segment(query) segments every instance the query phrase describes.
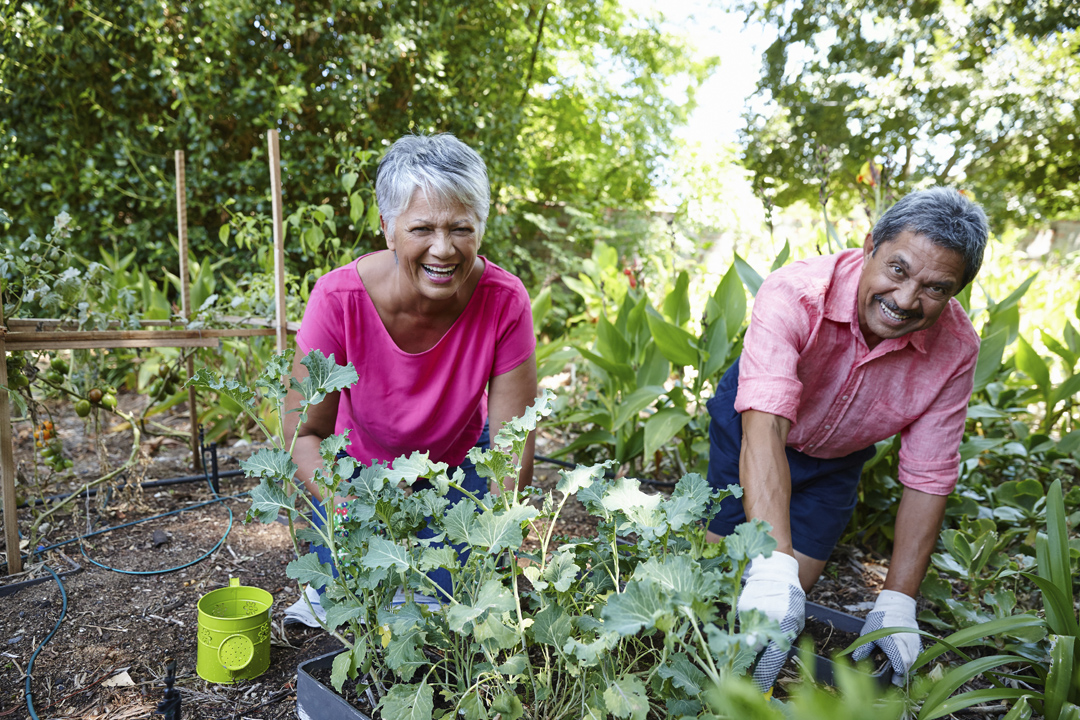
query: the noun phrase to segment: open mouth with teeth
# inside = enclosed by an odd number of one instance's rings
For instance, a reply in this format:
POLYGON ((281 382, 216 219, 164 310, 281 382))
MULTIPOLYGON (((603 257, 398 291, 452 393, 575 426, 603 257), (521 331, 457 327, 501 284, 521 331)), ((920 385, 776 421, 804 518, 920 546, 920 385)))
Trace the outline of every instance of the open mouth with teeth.
POLYGON ((456 269, 457 265, 445 266, 435 266, 423 264, 421 266, 426 274, 433 280, 447 280, 452 277, 456 269))
POLYGON ((889 319, 895 322, 903 322, 920 317, 918 313, 910 313, 901 311, 898 307, 887 301, 882 298, 877 298, 883 314, 889 319))

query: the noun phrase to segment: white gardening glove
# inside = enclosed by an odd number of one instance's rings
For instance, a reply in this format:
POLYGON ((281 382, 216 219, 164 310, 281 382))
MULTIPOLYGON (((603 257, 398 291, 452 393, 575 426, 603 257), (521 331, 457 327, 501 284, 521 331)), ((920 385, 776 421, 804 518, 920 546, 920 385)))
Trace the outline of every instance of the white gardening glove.
MULTIPOLYGON (((908 627, 918 630, 915 599, 903 593, 884 589, 879 595, 872 610, 867 616, 860 635, 865 635, 876 630, 889 627, 908 627)), ((910 667, 922 649, 920 636, 914 633, 896 633, 863 645, 856 649, 851 656, 854 661, 859 661, 869 657, 871 650, 875 645, 885 652, 892 666, 894 684, 902 685, 910 667)))
MULTIPOLYGON (((798 562, 793 556, 775 551, 770 557, 759 555, 752 559, 746 577, 746 581, 737 603, 737 611, 741 613, 756 609, 778 624, 792 642, 803 629, 805 622, 805 594, 801 587, 798 574, 798 562)), ((770 691, 788 655, 788 651, 779 647, 775 642, 770 642, 760 656, 753 673, 755 682, 763 693, 770 691)))

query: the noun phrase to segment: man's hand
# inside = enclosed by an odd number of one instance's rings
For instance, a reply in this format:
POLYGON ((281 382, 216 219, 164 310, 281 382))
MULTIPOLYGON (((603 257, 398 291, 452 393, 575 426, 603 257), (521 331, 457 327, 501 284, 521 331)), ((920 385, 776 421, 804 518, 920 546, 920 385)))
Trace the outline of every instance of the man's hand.
MULTIPOLYGON (((747 579, 737 604, 737 611, 741 613, 756 609, 778 623, 790 640, 794 640, 803 629, 805 622, 805 594, 800 584, 798 562, 793 556, 780 552, 775 552, 767 558, 760 555, 752 559, 747 575, 747 579)), ((760 656, 753 673, 755 681, 762 693, 770 691, 787 657, 787 650, 783 650, 774 642, 770 642, 760 656)))
MULTIPOLYGON (((916 601, 910 595, 890 590, 883 590, 879 595, 872 610, 867 617, 860 635, 865 635, 876 630, 888 627, 908 627, 918 630, 916 616, 916 601)), ((875 645, 885 652, 889 659, 893 670, 893 684, 902 685, 910 667, 922 649, 919 635, 912 633, 896 633, 863 645, 856 649, 852 655, 853 660, 858 661, 867 658, 875 645)))

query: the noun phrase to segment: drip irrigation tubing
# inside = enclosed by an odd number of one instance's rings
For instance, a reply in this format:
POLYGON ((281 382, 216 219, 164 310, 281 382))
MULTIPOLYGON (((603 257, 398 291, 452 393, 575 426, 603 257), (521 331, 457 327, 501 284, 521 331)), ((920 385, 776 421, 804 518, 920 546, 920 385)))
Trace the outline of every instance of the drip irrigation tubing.
MULTIPOLYGON (((66 499, 74 495, 81 497, 95 497, 98 493, 98 488, 92 488, 82 492, 60 494, 43 498, 37 498, 32 501, 27 501, 16 507, 20 508, 34 507, 60 500, 66 499)), ((138 484, 139 489, 147 489, 196 482, 206 479, 205 475, 194 475, 150 481, 138 484)), ((217 477, 224 478, 243 476, 243 470, 230 470, 218 473, 217 477)), ((126 485, 122 485, 117 489, 123 489, 126 485)))
MULTIPOLYGON (((27 554, 25 559, 29 561, 33 556, 79 541, 81 554, 91 563, 105 570, 130 575, 161 575, 181 570, 203 561, 219 549, 230 533, 234 522, 233 511, 223 502, 245 496, 247 492, 226 496, 220 495, 218 485, 219 474, 217 467, 216 443, 212 443, 208 451, 202 444, 200 431, 200 450, 204 459, 203 465, 204 471, 202 478, 194 475, 195 480, 205 479, 215 499, 161 514, 88 533, 47 547, 39 548, 27 554), (221 502, 229 514, 229 523, 225 532, 214 547, 196 559, 182 565, 162 570, 146 571, 133 571, 120 569, 103 564, 89 557, 82 541, 87 538, 199 508, 221 502), (207 467, 213 467, 212 479, 207 467)), ((52 630, 35 649, 28 664, 25 676, 25 701, 31 720, 41 720, 34 709, 31 684, 33 665, 38 655, 55 634, 66 616, 67 604, 67 593, 62 581, 54 570, 45 564, 44 567, 56 582, 61 594, 62 607, 60 616, 52 630)), ((178 484, 176 478, 167 484, 178 484)), ((230 474, 240 471, 229 471, 230 474)))

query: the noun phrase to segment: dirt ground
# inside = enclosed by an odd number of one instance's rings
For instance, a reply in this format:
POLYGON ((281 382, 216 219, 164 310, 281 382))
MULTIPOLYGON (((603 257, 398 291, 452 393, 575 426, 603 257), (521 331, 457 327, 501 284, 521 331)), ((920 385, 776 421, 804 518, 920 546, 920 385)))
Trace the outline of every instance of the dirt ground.
MULTIPOLYGON (((338 645, 317 629, 282 624, 283 610, 298 598, 297 586, 285 577, 285 565, 295 556, 284 524, 242 524, 245 499, 205 505, 172 516, 124 528, 47 552, 44 562, 61 574, 67 602, 63 620, 56 626, 64 603, 58 586, 36 562, 29 574, 0 581, 0 720, 26 717, 25 674, 35 649, 56 629, 35 658, 30 686, 34 708, 40 718, 102 720, 150 717, 163 695, 166 665, 175 659, 184 719, 294 719, 296 670, 298 663, 334 650, 338 645), (198 599, 208 592, 225 585, 235 576, 242 584, 262 588, 274 595, 271 663, 259 678, 233 686, 207 683, 196 675, 198 599), (161 570, 181 566, 208 553, 229 529, 228 507, 235 518, 224 541, 207 558, 187 568, 159 575, 161 570), (95 566, 90 559, 114 568, 147 574, 124 574, 95 566), (41 577, 50 578, 38 584, 14 584, 41 577)), ((140 491, 113 491, 78 503, 53 518, 39 545, 45 547, 82 534, 205 502, 213 498, 204 481, 140 491)), ((115 468, 131 452, 131 431, 121 426, 105 427, 100 448, 91 439, 85 422, 60 405, 52 413, 66 455, 75 461, 75 473, 51 480, 40 494, 68 493, 99 472, 101 452, 115 468)), ((886 561, 842 548, 809 599, 864 615, 883 579, 886 561)), ((129 474, 144 481, 190 475, 190 452, 182 435, 188 424, 182 407, 143 439, 144 467, 129 474)), ((587 537, 594 527, 578 503, 569 503, 555 534, 587 537)), ((33 477, 30 461, 33 441, 28 425, 16 428, 16 458, 22 478, 33 477)), ((219 470, 234 470, 253 447, 232 446, 219 451, 219 470)), ((538 485, 550 490, 557 480, 556 467, 542 463, 537 466, 538 485)), ((222 480, 222 495, 233 495, 251 487, 242 477, 222 480)), ((20 510, 20 527, 25 531, 32 519, 31 509, 20 510)), ((122 407, 139 399, 121 397, 122 407)))

